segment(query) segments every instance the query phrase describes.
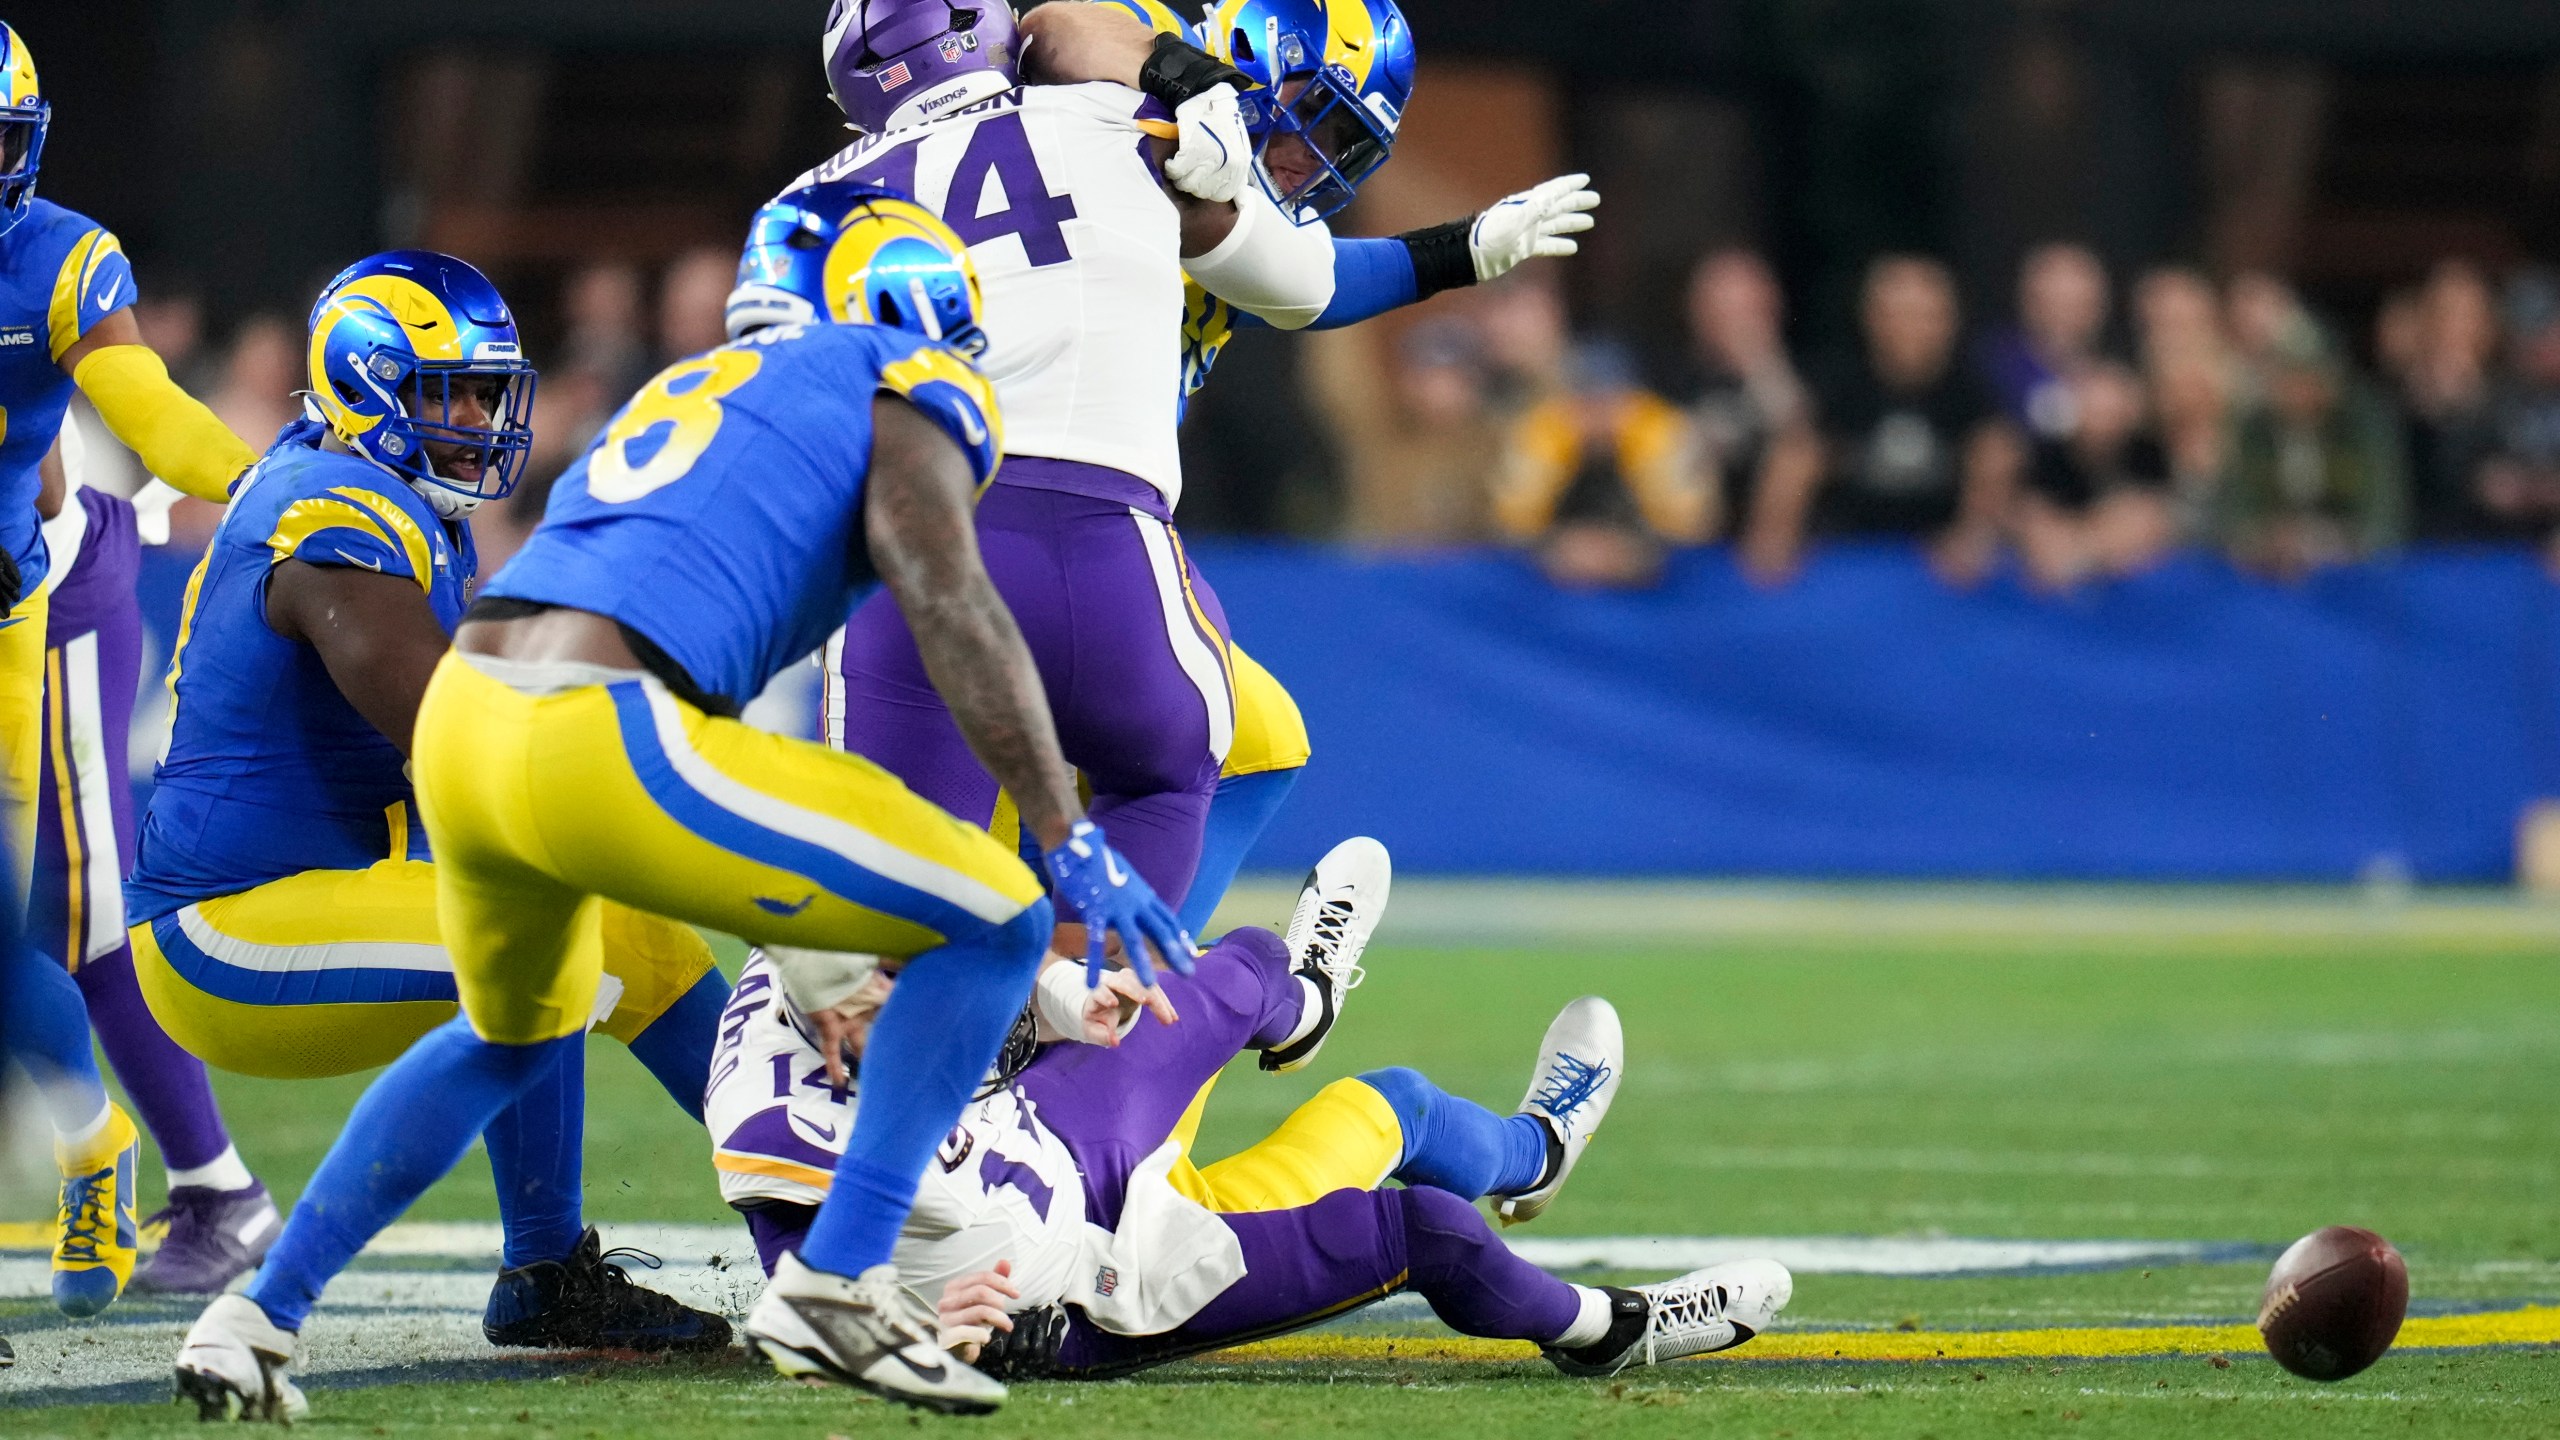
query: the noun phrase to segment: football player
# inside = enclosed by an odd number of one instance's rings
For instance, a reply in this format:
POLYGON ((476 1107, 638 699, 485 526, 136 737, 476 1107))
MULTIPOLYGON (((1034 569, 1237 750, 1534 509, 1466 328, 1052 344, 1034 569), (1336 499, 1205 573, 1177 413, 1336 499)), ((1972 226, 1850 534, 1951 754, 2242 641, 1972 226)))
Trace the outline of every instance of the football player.
MULTIPOLYGON (((1740 1345, 1764 1327, 1790 1296, 1788 1272, 1770 1261, 1743 1261, 1632 1289, 1566 1284, 1514 1256, 1469 1202, 1483 1196, 1553 1200, 1607 1111, 1624 1069, 1623 1040, 1615 1010, 1595 996, 1573 1002, 1551 1024, 1520 1111, 1501 1117, 1400 1067, 1334 1082, 1257 1146, 1204 1168, 1188 1158, 1202 1103, 1181 1103, 1240 1051, 1265 1047, 1296 1024, 1308 999, 1294 981, 1291 944, 1263 929, 1237 928, 1204 954, 1193 977, 1165 982, 1182 1023, 1133 1031, 1118 1047, 1058 1044, 969 1108, 931 1168, 896 1250, 901 1280, 939 1303, 944 1343, 1011 1376, 1097 1380, 1318 1323, 1405 1288, 1423 1293, 1443 1320, 1466 1334, 1536 1341, 1566 1374, 1602 1374, 1740 1345), (1273 1205, 1287 1191, 1321 1198, 1273 1205)), ((710 1107, 723 1195, 746 1213, 767 1265, 784 1265, 829 1177, 832 1136, 860 1114, 864 1048, 858 1023, 844 1036, 856 1075, 849 1081, 758 960, 750 960, 724 1019, 710 1107)), ((1074 1038, 1080 989, 1063 963, 1044 973, 1039 1004, 1050 1036, 1074 1038)), ((894 1001, 896 985, 882 978, 865 1001, 894 1001)))
MULTIPOLYGON (((733 334, 801 313, 789 275, 806 261, 790 244, 792 197, 841 181, 909 185, 965 239, 987 287, 988 372, 1008 415, 1008 461, 978 510, 980 546, 1038 662, 1066 755, 1091 784, 1094 809, 1153 887, 1172 898, 1188 890, 1210 796, 1235 728, 1224 618, 1170 523, 1182 482, 1176 437, 1184 273, 1272 314, 1314 316, 1333 283, 1321 235, 1298 231, 1257 187, 1238 186, 1224 202, 1189 194, 1176 179, 1180 113, 1233 103, 1238 74, 1185 46, 1148 53, 1144 29, 1111 15, 1152 67, 1141 82, 1017 85, 1013 17, 1001 5, 957 12, 935 0, 841 3, 828 36, 830 86, 861 140, 818 168, 760 218, 729 313, 733 334)), ((830 707, 829 738, 884 765, 931 800, 1011 842, 1014 814, 936 696, 909 628, 886 595, 859 608, 827 657, 844 682, 830 707)))
MULTIPOLYGON (((170 1035, 195 1056, 228 1070, 280 1079, 341 1075, 387 1063, 457 1012, 457 986, 436 913, 436 872, 405 769, 421 699, 477 574, 469 515, 512 489, 530 441, 534 380, 505 301, 475 268, 434 252, 391 251, 351 265, 322 292, 310 313, 305 410, 239 487, 190 583, 170 670, 174 720, 126 892, 140 990, 170 1035)), ((505 1231, 503 1266, 483 1322, 493 1344, 580 1348, 717 1348, 730 1339, 727 1323, 629 1283, 579 1216, 583 1067, 559 1064, 485 1127, 505 1231)), ((583 917, 580 942, 599 953, 608 978, 596 1026, 626 1043, 688 1113, 699 1114, 714 1017, 727 993, 705 941, 689 926, 602 904, 583 917)))
POLYGON ((80 482, 85 469, 80 427, 64 425, 39 505, 50 563, 61 577, 48 600, 44 732, 28 942, 74 974, 101 1046, 168 1166, 168 1204, 141 1227, 166 1226, 159 1247, 132 1273, 129 1289, 160 1293, 215 1293, 256 1265, 282 1223, 274 1204, 233 1146, 202 1062, 170 1039, 142 999, 125 930, 124 880, 135 848, 127 747, 142 658, 142 622, 135 590, 142 540, 133 503, 80 482))
POLYGON ((752 729, 734 716, 779 670, 813 652, 875 570, 909 618, 972 743, 1015 795, 1058 891, 1124 944, 1139 981, 1153 981, 1149 958, 1188 971, 1189 940, 1077 803, 1029 654, 977 558, 969 510, 1001 455, 998 408, 968 356, 984 348, 979 287, 960 238, 913 201, 877 190, 810 235, 825 285, 817 314, 674 364, 641 389, 557 483, 542 523, 466 615, 414 713, 416 797, 434 850, 439 922, 464 1013, 408 1050, 369 1088, 246 1294, 215 1301, 189 1335, 179 1381, 207 1414, 292 1413, 302 1405, 286 1375, 300 1326, 329 1277, 461 1156, 473 1136, 556 1066, 577 1064, 602 977, 592 919, 600 901, 643 907, 762 944, 798 1003, 825 1028, 880 961, 904 960, 899 995, 869 1031, 877 1104, 852 1129, 800 1256, 781 1266, 747 1321, 748 1341, 786 1373, 852 1385, 916 1406, 967 1413, 995 1408, 1004 1389, 934 1348, 930 1314, 899 1288, 890 1252, 926 1166, 1000 1048, 1050 939, 1051 909, 1040 882, 1007 847, 921 800, 868 760, 752 729))
MULTIPOLYGON (((1392 0, 1226 0, 1193 29, 1153 0, 1052 1, 1023 17, 1022 62, 1048 76, 1108 77, 1190 105, 1241 86, 1257 193, 1237 196, 1240 222, 1211 253, 1185 255, 1176 417, 1237 327, 1346 326, 1449 289, 1499 277, 1529 257, 1571 255, 1598 199, 1579 174, 1560 177, 1462 220, 1382 240, 1334 238, 1322 224, 1388 156, 1412 89, 1414 53, 1409 27, 1392 0)), ((1055 695, 1068 665, 1166 671, 1111 728, 1062 710, 1062 733, 1116 753, 1093 782, 1114 807, 1126 801, 1165 842, 1137 851, 1159 889, 1175 888, 1192 858, 1180 914, 1197 934, 1311 753, 1302 718, 1284 687, 1227 639, 1223 612, 1166 524, 1166 543, 1197 617, 1135 615, 1099 645, 1079 635, 1036 650, 1055 695), (1194 724, 1170 663, 1145 664, 1151 650, 1167 650, 1206 699, 1207 723, 1194 724), (1218 757, 1199 766, 1200 737, 1218 757)), ((960 813, 1004 818, 1001 804, 923 704, 912 660, 877 611, 859 618, 827 657, 827 733, 849 734, 960 813)), ((841 8, 829 36, 830 84, 856 130, 901 130, 918 106, 944 106, 1004 93, 1003 44, 966 45, 935 61, 938 91, 893 107, 885 79, 909 74, 918 51, 932 51, 934 5, 890 25, 877 5, 841 8), (871 29, 846 28, 860 9, 871 29)), ((1115 464, 1090 436, 1021 436, 1023 452, 1115 464)), ((861 141, 817 174, 858 163, 889 164, 912 145, 861 141)), ((1034 591, 1011 566, 994 569, 1009 600, 1054 613, 1054 596, 1034 591)), ((1058 564, 1089 615, 1099 609, 1081 581, 1110 567, 1090 554, 1058 564)), ((1009 471, 1001 483, 1092 488, 1091 466, 1081 473, 1009 471)), ((1079 620, 1079 631, 1107 633, 1114 611, 1079 620)), ((1122 495, 1116 486, 1098 500, 1113 521, 1122 495)), ((1155 502, 1168 516, 1179 491, 1161 488, 1155 502)), ((1174 183, 1207 195, 1218 187, 1183 177, 1174 183)), ((1049 253, 1027 266, 1032 272, 1066 262, 1049 253)), ((992 275, 1010 256, 979 254, 992 275)))
MULTIPOLYGON (((74 386, 86 394, 118 438, 136 450, 151 470, 193 494, 219 500, 255 456, 201 405, 171 383, 161 362, 139 339, 132 271, 111 232, 35 194, 52 113, 24 38, 0 23, 0 409, 8 418, 0 440, 0 813, 10 911, 20 913, 28 891, 41 741, 48 600, 60 577, 45 548, 38 507, 42 458, 52 449, 74 386)), ((139 1134, 125 1111, 110 1102, 98 1073, 80 987, 60 965, 24 944, 14 923, 0 946, 0 1051, 32 1074, 53 1127, 62 1182, 52 1271, 55 1302, 68 1314, 90 1316, 112 1302, 133 1270, 138 1236, 133 1210, 139 1134)))

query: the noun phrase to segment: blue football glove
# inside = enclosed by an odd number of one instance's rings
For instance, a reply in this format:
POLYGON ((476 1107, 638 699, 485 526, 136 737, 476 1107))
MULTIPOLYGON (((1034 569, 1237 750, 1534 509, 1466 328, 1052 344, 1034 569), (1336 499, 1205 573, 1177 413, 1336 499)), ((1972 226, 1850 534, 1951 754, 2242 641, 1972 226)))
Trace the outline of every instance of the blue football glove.
POLYGON ((1087 980, 1089 989, 1102 983, 1108 935, 1119 934, 1131 969, 1141 984, 1153 987, 1158 981, 1147 952, 1151 943, 1177 973, 1192 975, 1194 946, 1172 911, 1106 842, 1101 830, 1089 820, 1077 820, 1066 843, 1046 853, 1045 861, 1060 898, 1081 912, 1088 931, 1087 980))

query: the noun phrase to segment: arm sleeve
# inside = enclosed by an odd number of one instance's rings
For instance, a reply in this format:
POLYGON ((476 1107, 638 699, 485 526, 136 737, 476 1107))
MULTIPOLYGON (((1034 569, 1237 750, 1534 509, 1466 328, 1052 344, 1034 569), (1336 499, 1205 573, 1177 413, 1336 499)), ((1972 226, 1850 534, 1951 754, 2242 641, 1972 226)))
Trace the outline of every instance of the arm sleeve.
POLYGON ((877 390, 899 396, 943 430, 969 457, 977 485, 982 489, 992 480, 1002 455, 1001 419, 991 383, 953 351, 937 344, 927 343, 880 368, 877 390))
POLYGON ((1204 289, 1279 329, 1302 329, 1322 315, 1336 296, 1335 252, 1329 231, 1320 224, 1301 227, 1290 222, 1258 185, 1248 185, 1236 198, 1237 221, 1225 239, 1207 253, 1183 260, 1184 271, 1204 289))
POLYGON ((424 589, 432 586, 430 545, 418 523, 394 502, 356 487, 345 486, 297 501, 283 509, 266 542, 273 564, 290 558, 312 565, 362 569, 416 581, 424 589))
POLYGON ((161 359, 144 345, 111 345, 89 354, 76 368, 72 377, 118 440, 137 453, 149 471, 187 494, 226 504, 231 485, 258 457, 206 407, 172 382, 161 359))
POLYGON ((1335 285, 1333 299, 1314 323, 1313 328, 1332 329, 1356 324, 1412 303, 1420 298, 1412 249, 1401 236, 1369 239, 1333 239, 1335 285))

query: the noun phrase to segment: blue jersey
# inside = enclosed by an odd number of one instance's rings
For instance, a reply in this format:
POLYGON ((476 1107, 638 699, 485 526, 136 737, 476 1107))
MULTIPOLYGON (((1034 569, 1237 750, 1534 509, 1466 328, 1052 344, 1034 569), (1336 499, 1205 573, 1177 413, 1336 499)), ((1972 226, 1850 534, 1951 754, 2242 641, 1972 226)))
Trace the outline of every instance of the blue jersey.
POLYGON ((426 858, 424 831, 416 822, 402 753, 343 697, 313 646, 279 636, 266 619, 267 578, 282 560, 364 569, 417 582, 448 631, 460 621, 477 562, 467 525, 446 524, 409 485, 353 455, 317 449, 313 427, 297 427, 261 460, 235 494, 189 584, 170 676, 174 705, 170 740, 141 829, 135 871, 127 886, 129 920, 139 923, 188 904, 310 870, 360 868, 387 858, 426 858))
POLYGON ((0 235, 0 546, 18 562, 25 591, 36 591, 48 568, 34 507, 42 484, 38 467, 60 430, 74 386, 59 364, 61 357, 105 317, 134 303, 136 293, 130 267, 115 236, 81 215, 37 197, 22 221, 0 235))
POLYGON ((669 367, 639 392, 555 484, 541 526, 487 587, 488 595, 585 610, 615 619, 661 649, 706 696, 742 706, 785 667, 813 653, 845 620, 856 594, 870 579, 862 512, 870 461, 872 396, 884 391, 906 398, 961 445, 984 485, 1000 455, 999 419, 992 387, 954 351, 911 334, 883 327, 822 324, 771 328, 669 367))

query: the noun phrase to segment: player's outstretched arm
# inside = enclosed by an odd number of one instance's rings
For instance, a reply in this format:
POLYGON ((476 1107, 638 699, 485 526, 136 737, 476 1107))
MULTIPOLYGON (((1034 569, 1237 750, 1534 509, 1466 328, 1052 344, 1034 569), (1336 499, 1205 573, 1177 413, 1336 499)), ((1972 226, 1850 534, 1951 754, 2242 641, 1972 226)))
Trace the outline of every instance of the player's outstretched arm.
POLYGON ((196 399, 173 382, 161 358, 145 344, 129 307, 107 314, 61 355, 59 366, 88 397, 116 438, 137 454, 151 473, 187 494, 219 504, 228 502, 230 488, 257 459, 257 454, 196 399))
POLYGON ((979 761, 1016 800, 1023 822, 1037 838, 1059 896, 1082 913, 1088 925, 1087 981, 1100 984, 1108 938, 1116 933, 1142 986, 1155 984, 1148 949, 1184 975, 1192 971, 1190 940, 1148 883, 1111 850, 1076 798, 1038 672, 1013 618, 983 567, 974 530, 975 475, 957 443, 906 401, 883 392, 873 402, 874 433, 864 521, 872 559, 912 631, 928 674, 979 761))
POLYGON ((449 638, 417 580, 355 568, 286 559, 275 565, 269 577, 266 610, 269 626, 285 638, 313 645, 347 702, 405 755, 410 752, 416 715, 430 676, 448 648, 449 638))

